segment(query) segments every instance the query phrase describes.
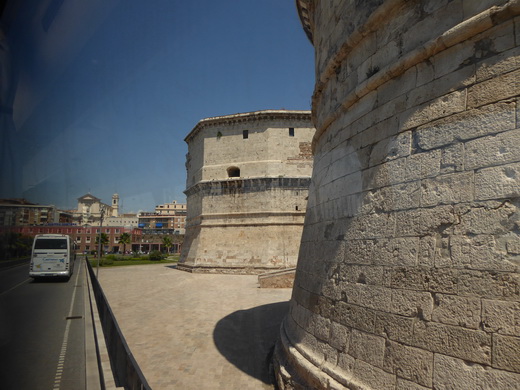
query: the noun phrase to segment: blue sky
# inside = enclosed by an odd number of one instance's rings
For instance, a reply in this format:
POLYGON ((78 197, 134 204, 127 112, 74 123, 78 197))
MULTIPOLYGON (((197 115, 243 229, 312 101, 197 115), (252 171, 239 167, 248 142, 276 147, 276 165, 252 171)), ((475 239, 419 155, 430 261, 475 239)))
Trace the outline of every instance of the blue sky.
POLYGON ((145 3, 135 0, 89 0, 87 9, 71 9, 64 0, 47 0, 48 8, 38 9, 36 0, 24 0, 17 10, 4 13, 2 22, 11 46, 13 66, 13 124, 10 130, 3 121, 2 141, 10 146, 3 149, 1 157, 2 176, 0 197, 23 197, 35 203, 56 205, 61 208, 74 208, 78 198, 88 192, 109 203, 113 193, 119 193, 124 212, 151 211, 155 205, 175 200, 185 201, 185 157, 187 150, 184 138, 201 118, 267 109, 310 109, 314 78, 313 48, 302 29, 293 0, 195 0, 191 1, 161 0, 145 3))

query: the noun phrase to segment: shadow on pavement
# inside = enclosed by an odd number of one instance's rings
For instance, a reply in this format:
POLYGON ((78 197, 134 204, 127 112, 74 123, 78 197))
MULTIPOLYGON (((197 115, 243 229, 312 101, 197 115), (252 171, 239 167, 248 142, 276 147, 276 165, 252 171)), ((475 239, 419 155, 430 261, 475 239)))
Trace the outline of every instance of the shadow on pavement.
POLYGON ((237 311, 221 319, 217 324, 213 333, 214 342, 218 350, 228 361, 247 374, 258 379, 267 384, 273 384, 270 369, 271 357, 275 343, 279 335, 280 324, 287 313, 289 308, 289 301, 264 305, 245 310, 237 311))

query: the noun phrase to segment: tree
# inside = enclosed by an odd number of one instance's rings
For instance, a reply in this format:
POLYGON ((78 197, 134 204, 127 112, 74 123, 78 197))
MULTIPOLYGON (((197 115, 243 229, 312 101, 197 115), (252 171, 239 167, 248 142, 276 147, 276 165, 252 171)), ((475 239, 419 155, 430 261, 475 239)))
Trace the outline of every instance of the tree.
POLYGON ((126 245, 131 243, 131 238, 130 234, 125 232, 126 233, 122 233, 119 239, 118 243, 123 245, 123 253, 126 253, 126 245))
MULTIPOLYGON (((101 236, 101 250, 100 252, 103 252, 103 248, 104 246, 109 244, 109 238, 107 234, 105 233, 101 233, 100 235, 96 235, 96 245, 99 245, 99 239, 101 236)), ((97 257, 101 257, 101 253, 99 253, 97 257)))
POLYGON ((0 235, 0 259, 8 259, 27 256, 30 256, 31 251, 32 247, 33 237, 23 235, 19 233, 11 232, 7 232, 0 235))
POLYGON ((170 252, 170 248, 174 245, 173 244, 172 240, 170 236, 163 236, 162 238, 163 246, 167 248, 167 250, 168 254, 170 252))

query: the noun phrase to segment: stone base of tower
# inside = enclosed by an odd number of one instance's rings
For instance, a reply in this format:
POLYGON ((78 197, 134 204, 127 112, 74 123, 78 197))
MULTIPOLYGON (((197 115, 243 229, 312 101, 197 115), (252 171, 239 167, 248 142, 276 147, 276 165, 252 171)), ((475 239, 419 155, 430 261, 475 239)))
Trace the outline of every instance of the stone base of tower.
POLYGON ((287 335, 285 320, 281 327, 281 336, 277 342, 273 357, 273 364, 277 388, 281 390, 308 389, 339 389, 368 390, 369 388, 364 385, 357 383, 348 375, 339 371, 336 366, 333 366, 324 361, 323 357, 319 357, 309 350, 304 350, 299 346, 292 343, 287 335))
POLYGON ((207 214, 203 215, 188 225, 186 233, 180 260, 177 266, 179 270, 200 273, 253 274, 258 274, 294 268, 296 265, 304 219, 303 211, 291 212, 224 213, 211 215, 207 214))

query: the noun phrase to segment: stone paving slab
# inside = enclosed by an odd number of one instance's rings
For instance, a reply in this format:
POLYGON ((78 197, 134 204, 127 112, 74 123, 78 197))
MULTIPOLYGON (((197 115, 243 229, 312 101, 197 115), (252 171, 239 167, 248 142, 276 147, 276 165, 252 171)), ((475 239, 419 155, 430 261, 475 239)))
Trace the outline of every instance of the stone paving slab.
POLYGON ((195 274, 184 272, 165 265, 144 265, 100 269, 99 280, 126 340, 136 360, 153 390, 172 389, 274 389, 268 370, 272 348, 278 335, 281 321, 287 312, 292 289, 259 289, 256 275, 229 275, 195 274))

